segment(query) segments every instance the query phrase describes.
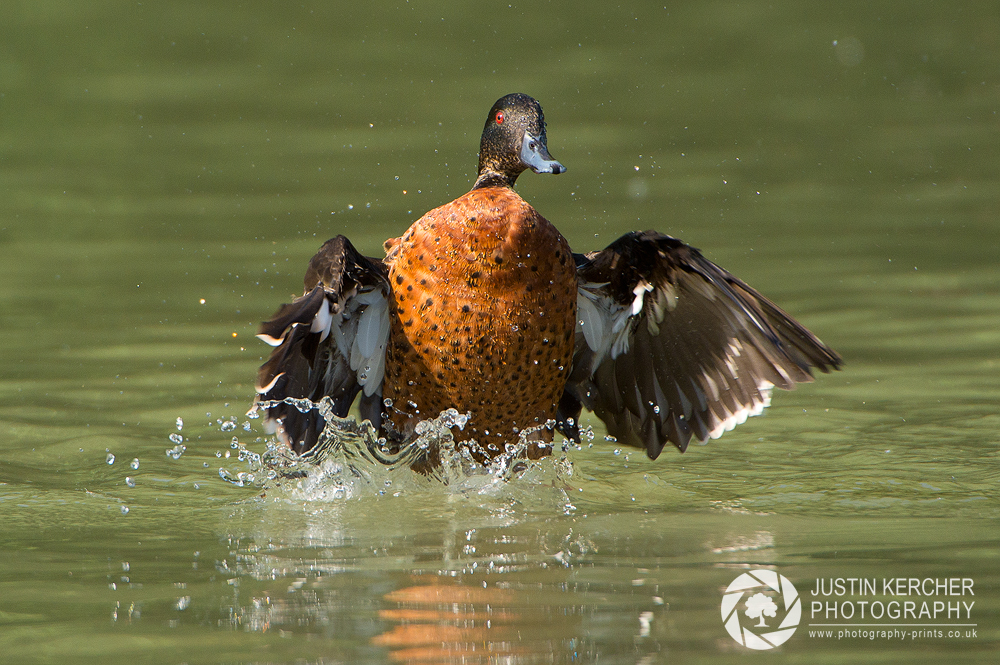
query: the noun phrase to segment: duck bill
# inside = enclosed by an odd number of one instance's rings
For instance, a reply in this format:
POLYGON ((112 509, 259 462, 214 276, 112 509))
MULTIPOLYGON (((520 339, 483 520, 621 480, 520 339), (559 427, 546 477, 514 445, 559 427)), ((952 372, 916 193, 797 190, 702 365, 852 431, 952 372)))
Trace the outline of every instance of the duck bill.
POLYGON ((535 137, 525 131, 522 143, 520 157, 523 164, 537 173, 545 173, 560 174, 566 171, 565 167, 560 163, 552 158, 548 151, 544 138, 535 137))

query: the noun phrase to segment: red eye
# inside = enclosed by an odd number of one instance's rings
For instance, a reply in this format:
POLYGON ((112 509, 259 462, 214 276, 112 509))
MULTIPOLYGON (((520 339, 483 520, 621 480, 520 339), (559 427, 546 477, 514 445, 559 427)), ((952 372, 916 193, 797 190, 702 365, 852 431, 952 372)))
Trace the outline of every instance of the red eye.
POLYGON ((502 111, 498 111, 495 117, 496 124, 501 125, 499 124, 503 124, 505 117, 504 119, 504 114, 502 111))

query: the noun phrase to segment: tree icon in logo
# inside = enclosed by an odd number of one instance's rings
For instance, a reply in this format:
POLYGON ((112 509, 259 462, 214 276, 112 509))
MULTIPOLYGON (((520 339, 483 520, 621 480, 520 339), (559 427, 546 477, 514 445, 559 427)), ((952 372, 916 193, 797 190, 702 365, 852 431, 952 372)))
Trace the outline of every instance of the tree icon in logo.
POLYGON ((726 629, 735 641, 748 648, 761 650, 774 648, 786 642, 794 633, 800 621, 802 604, 796 589, 788 579, 772 570, 756 569, 741 574, 726 588, 721 605, 721 616, 726 629), (779 625, 775 628, 768 627, 765 617, 775 617, 779 625), (756 624, 741 617, 760 620, 756 624), (739 611, 742 606, 745 610, 739 611))
POLYGON ((762 593, 758 592, 747 600, 745 613, 747 617, 754 619, 759 618, 760 622, 754 627, 767 627, 764 616, 775 617, 777 612, 777 606, 770 597, 762 593))

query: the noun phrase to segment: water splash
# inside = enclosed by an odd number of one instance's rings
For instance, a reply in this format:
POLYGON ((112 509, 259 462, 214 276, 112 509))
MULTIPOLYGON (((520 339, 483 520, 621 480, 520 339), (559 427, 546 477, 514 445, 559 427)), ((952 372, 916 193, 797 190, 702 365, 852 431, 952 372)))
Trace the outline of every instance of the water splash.
MULTIPOLYGON (((395 496, 432 487, 447 487, 450 493, 498 499, 524 504, 537 502, 537 486, 542 485, 556 489, 559 496, 556 507, 564 512, 575 510, 564 490, 573 472, 572 465, 565 456, 550 455, 538 461, 526 459, 529 446, 548 447, 553 445, 535 440, 541 431, 554 429, 555 421, 522 430, 516 443, 507 444, 504 450, 485 450, 474 441, 463 439, 460 434, 471 416, 450 408, 435 418, 419 422, 415 428, 416 440, 402 447, 394 446, 378 433, 368 421, 358 422, 353 418, 340 418, 333 413, 333 402, 327 397, 316 404, 308 399, 286 398, 283 402, 265 401, 256 404, 247 415, 251 419, 258 417, 257 411, 285 403, 304 413, 316 408, 326 423, 316 446, 299 456, 286 446, 272 439, 266 442, 267 449, 261 456, 249 450, 234 437, 232 446, 246 467, 239 471, 223 468, 219 471, 220 478, 239 486, 257 486, 283 492, 292 501, 339 501, 376 496, 395 496)), ((562 451, 569 449, 569 442, 563 442, 562 451)))

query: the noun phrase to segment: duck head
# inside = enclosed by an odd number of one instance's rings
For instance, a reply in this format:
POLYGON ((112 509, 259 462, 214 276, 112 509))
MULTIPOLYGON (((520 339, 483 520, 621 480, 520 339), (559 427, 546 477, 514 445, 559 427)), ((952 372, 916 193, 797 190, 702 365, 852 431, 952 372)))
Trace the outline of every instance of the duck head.
POLYGON ((519 174, 530 167, 535 173, 561 174, 567 170, 564 166, 552 158, 547 149, 544 117, 541 106, 534 98, 522 93, 515 93, 504 96, 495 103, 490 111, 483 131, 479 156, 478 177, 474 188, 493 186, 513 186, 519 174))

